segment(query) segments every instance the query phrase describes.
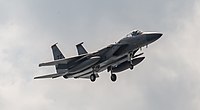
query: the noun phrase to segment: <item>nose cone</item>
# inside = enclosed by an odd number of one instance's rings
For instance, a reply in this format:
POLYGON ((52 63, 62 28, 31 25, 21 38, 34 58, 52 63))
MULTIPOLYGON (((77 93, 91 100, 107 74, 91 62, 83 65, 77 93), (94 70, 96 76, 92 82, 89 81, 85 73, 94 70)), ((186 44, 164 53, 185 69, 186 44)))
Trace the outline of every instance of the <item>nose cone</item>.
POLYGON ((155 41, 160 38, 160 37, 164 34, 160 33, 155 32, 157 33, 153 32, 155 33, 150 33, 146 34, 146 40, 150 43, 154 42, 155 41))

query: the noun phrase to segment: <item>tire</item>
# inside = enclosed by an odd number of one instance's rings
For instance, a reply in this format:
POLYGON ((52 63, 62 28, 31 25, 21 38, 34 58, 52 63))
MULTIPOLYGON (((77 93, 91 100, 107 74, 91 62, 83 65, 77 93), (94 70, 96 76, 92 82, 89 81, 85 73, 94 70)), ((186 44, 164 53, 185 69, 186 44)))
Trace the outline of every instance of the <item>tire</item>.
POLYGON ((96 79, 96 78, 95 74, 91 74, 90 77, 90 79, 93 83, 96 79))
POLYGON ((117 79, 117 78, 116 74, 111 74, 111 79, 114 83, 117 79))
POLYGON ((130 65, 130 70, 131 70, 135 67, 133 65, 130 65))

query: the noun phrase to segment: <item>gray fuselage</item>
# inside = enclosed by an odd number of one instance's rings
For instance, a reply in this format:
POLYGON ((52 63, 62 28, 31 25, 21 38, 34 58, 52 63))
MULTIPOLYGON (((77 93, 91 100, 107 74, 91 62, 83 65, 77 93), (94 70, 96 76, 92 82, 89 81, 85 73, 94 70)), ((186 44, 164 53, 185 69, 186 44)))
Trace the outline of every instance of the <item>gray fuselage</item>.
POLYGON ((109 67, 112 66, 116 66, 128 60, 128 54, 129 54, 134 51, 155 41, 161 37, 162 35, 161 33, 153 32, 143 32, 137 35, 133 35, 127 36, 115 44, 113 44, 96 52, 86 55, 87 56, 85 57, 90 56, 91 59, 94 56, 98 56, 101 58, 97 60, 90 63, 92 64, 88 66, 87 67, 86 69, 86 65, 88 65, 88 61, 84 65, 84 61, 82 62, 82 66, 78 66, 78 69, 77 67, 77 63, 76 66, 71 68, 72 69, 66 69, 66 72, 68 72, 65 77, 69 78, 70 77, 78 78, 81 77, 85 77, 89 76, 95 72, 96 74, 105 70, 109 67))

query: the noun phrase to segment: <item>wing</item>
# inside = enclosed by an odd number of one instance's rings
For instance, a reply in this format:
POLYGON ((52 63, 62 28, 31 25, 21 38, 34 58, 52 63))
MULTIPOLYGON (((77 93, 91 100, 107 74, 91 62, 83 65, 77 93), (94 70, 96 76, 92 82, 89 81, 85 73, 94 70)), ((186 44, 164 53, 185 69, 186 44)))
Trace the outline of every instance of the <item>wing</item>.
POLYGON ((58 73, 54 74, 44 75, 42 76, 34 77, 34 79, 38 79, 47 78, 56 78, 62 76, 63 76, 67 73, 56 74, 58 73))
MULTIPOLYGON (((116 44, 118 45, 114 45, 116 49, 114 53, 112 54, 115 56, 117 56, 121 54, 122 52, 123 54, 125 49, 126 51, 126 48, 130 45, 126 44, 116 44)), ((133 51, 133 55, 135 55, 135 53, 140 49, 137 49, 133 51)), ((137 54, 136 58, 138 56, 137 54)), ((140 53, 139 56, 141 55, 140 53)))
POLYGON ((87 55, 78 55, 80 56, 70 57, 72 58, 60 59, 48 62, 42 63, 39 64, 39 67, 46 66, 52 66, 60 64, 66 64, 73 61, 77 60, 87 55))
POLYGON ((114 57, 115 56, 117 56, 121 54, 122 52, 123 54, 123 52, 128 46, 128 44, 114 44, 110 46, 112 49, 114 57))

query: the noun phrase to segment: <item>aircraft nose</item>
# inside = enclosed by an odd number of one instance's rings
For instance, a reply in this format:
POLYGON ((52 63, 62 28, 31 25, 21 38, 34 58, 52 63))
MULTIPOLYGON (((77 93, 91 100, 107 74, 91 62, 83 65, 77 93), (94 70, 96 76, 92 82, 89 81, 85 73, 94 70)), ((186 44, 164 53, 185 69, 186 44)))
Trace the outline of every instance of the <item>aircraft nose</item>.
POLYGON ((148 42, 153 42, 160 38, 163 34, 161 33, 156 33, 158 32, 154 33, 148 33, 146 38, 148 42))

